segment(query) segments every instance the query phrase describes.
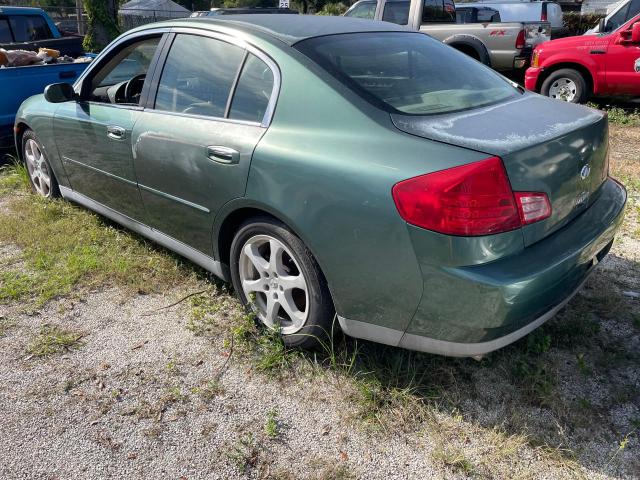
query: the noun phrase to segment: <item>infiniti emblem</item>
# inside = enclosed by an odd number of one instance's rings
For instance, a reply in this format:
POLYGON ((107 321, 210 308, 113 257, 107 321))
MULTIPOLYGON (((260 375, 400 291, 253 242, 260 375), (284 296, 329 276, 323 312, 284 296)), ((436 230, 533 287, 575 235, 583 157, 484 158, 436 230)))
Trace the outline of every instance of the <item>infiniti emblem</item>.
POLYGON ((581 179, 586 179, 590 174, 590 170, 591 172, 590 166, 587 164, 585 164, 582 168, 580 172, 581 179))

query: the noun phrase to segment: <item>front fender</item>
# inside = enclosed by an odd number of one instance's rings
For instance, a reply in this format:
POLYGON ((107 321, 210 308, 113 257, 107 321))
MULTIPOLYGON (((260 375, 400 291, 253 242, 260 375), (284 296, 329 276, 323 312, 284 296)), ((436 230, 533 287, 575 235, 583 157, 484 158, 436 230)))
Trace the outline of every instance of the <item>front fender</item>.
POLYGON ((59 104, 53 104, 46 101, 43 94, 39 94, 29 98, 22 103, 17 112, 14 127, 16 149, 18 153, 18 157, 22 160, 22 146, 20 140, 24 132, 27 128, 33 130, 37 136, 58 182, 62 186, 69 186, 69 182, 58 152, 56 140, 53 128, 53 119, 59 104))
POLYGON ((570 68, 570 63, 587 69, 593 81, 593 90, 595 94, 599 93, 605 84, 605 70, 591 57, 565 52, 552 53, 552 54, 541 62, 539 66, 544 70, 547 70, 561 64, 566 64, 567 68, 570 68))

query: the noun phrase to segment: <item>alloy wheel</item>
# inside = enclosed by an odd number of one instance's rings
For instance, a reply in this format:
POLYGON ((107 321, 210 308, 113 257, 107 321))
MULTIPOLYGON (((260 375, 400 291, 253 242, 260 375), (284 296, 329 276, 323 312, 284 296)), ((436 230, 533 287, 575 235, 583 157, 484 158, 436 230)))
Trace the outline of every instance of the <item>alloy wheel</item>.
POLYGON ((34 187, 37 192, 44 197, 48 197, 51 192, 51 172, 50 172, 43 153, 35 140, 29 138, 25 143, 24 151, 26 164, 28 172, 34 187))
POLYGON ((269 235, 257 235, 248 239, 241 249, 239 261, 239 271, 242 288, 244 293, 261 321, 270 328, 274 329, 278 328, 282 334, 287 335, 295 333, 303 328, 309 316, 309 289, 303 273, 291 250, 281 241, 269 235))

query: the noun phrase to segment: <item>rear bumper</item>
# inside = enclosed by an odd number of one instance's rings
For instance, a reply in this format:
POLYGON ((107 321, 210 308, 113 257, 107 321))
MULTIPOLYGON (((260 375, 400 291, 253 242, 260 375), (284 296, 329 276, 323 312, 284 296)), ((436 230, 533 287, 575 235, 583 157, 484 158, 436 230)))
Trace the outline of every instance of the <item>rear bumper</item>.
POLYGON ((536 67, 529 67, 525 73, 525 78, 524 85, 527 90, 533 91, 537 91, 537 86, 539 77, 542 71, 542 68, 536 67))
POLYGON ((603 185, 599 197, 589 209, 562 229, 519 253, 485 264, 461 267, 442 267, 429 264, 428 252, 416 252, 420 261, 424 282, 424 293, 415 315, 405 332, 340 318, 340 324, 346 333, 353 336, 410 349, 451 356, 479 356, 503 347, 519 339, 547 321, 572 298, 598 262, 607 254, 623 216, 626 193, 621 185, 610 179, 603 185))

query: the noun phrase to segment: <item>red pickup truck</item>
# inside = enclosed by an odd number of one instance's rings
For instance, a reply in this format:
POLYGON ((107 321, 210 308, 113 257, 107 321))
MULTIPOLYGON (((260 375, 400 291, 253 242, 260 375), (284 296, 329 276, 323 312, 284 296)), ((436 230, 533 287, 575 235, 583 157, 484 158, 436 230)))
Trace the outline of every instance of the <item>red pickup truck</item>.
POLYGON ((547 96, 575 103, 582 103, 591 95, 623 95, 640 96, 640 14, 636 16, 611 33, 595 35, 587 35, 563 38, 546 42, 537 46, 533 52, 531 66, 525 73, 525 88, 547 96))

